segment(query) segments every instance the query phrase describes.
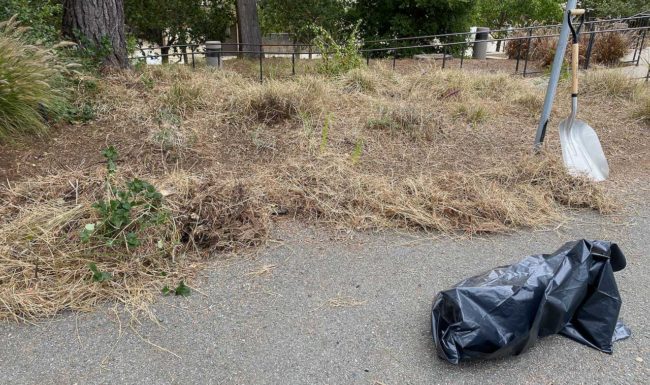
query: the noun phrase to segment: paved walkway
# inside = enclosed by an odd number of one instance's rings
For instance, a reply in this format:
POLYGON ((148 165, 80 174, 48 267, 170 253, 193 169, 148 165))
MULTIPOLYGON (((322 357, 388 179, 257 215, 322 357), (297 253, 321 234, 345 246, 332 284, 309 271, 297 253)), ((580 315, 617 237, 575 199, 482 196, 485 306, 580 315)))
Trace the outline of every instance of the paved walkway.
POLYGON ((394 234, 343 234, 286 223, 274 232, 280 243, 273 243, 256 258, 217 263, 197 285, 204 295, 195 292, 190 298, 161 298, 154 308, 162 326, 146 323, 132 330, 123 323, 121 333, 110 312, 78 315, 66 314, 37 326, 0 323, 0 382, 4 384, 401 384, 638 384, 648 381, 650 356, 648 232, 650 228, 650 207, 642 203, 627 216, 607 217, 583 212, 556 230, 521 233, 465 240, 394 234), (616 274, 624 302, 621 316, 633 330, 632 338, 615 344, 615 354, 608 356, 557 335, 542 340, 532 350, 518 357, 453 366, 437 358, 430 336, 429 313, 433 295, 465 277, 498 265, 511 263, 530 253, 552 251, 564 242, 583 237, 618 241, 628 258, 628 268, 616 274))

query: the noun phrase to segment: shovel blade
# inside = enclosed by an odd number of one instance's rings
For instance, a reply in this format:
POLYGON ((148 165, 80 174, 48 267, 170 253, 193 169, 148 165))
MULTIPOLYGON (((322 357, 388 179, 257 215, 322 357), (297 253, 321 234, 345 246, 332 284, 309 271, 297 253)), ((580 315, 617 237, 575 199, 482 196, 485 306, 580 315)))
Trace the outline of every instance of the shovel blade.
POLYGON ((566 119, 560 125, 560 135, 563 158, 565 164, 570 174, 577 176, 581 175, 586 176, 595 181, 602 181, 607 179, 609 174, 609 166, 596 133, 591 127, 581 120, 574 120, 573 125, 570 127, 570 120, 566 119))

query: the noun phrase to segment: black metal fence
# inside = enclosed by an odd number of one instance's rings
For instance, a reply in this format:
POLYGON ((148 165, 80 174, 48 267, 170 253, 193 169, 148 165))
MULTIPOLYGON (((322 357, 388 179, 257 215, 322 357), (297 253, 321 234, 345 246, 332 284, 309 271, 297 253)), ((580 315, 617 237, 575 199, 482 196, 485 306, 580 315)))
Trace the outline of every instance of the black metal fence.
MULTIPOLYGON (((514 73, 525 77, 543 72, 529 70, 531 60, 531 47, 536 40, 558 38, 561 25, 539 25, 526 27, 491 30, 488 40, 476 40, 477 32, 465 32, 364 41, 360 44, 359 53, 365 58, 367 65, 376 59, 392 60, 392 68, 396 69, 397 59, 411 56, 416 53, 436 53, 443 69, 447 67, 447 60, 460 57, 460 69, 464 66, 465 60, 473 60, 467 54, 468 50, 474 51, 477 44, 496 44, 504 49, 507 44, 515 43, 519 52, 515 53, 514 73)), ((266 44, 256 45, 237 43, 223 43, 223 46, 235 48, 214 50, 206 49, 205 45, 194 44, 144 48, 139 49, 144 54, 130 59, 140 61, 152 58, 176 58, 179 63, 196 66, 196 56, 217 57, 218 66, 222 65, 224 59, 245 55, 257 59, 259 64, 259 80, 263 83, 265 58, 272 57, 291 58, 291 75, 296 75, 296 59, 305 56, 311 58, 322 54, 310 44, 266 44), (146 54, 145 50, 160 50, 161 53, 146 54)), ((631 40, 632 59, 622 62, 638 66, 647 43, 650 26, 650 14, 641 14, 626 18, 586 21, 581 35, 587 37, 587 44, 583 66, 584 70, 590 68, 594 45, 602 34, 613 33, 625 34, 631 40)), ((647 75, 641 79, 649 80, 650 74, 650 69, 647 75)))

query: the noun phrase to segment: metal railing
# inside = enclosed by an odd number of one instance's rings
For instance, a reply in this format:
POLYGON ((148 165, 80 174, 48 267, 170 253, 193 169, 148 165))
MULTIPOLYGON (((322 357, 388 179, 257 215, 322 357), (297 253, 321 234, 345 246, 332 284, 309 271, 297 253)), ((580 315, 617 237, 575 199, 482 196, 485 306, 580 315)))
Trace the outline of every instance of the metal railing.
MULTIPOLYGON (((475 32, 463 32, 421 36, 392 38, 381 40, 369 40, 361 43, 359 53, 365 58, 367 66, 374 59, 392 59, 392 68, 396 69, 397 59, 409 56, 414 53, 435 53, 442 54, 440 58, 442 69, 447 68, 447 61, 460 55, 460 69, 464 67, 468 50, 474 51, 477 44, 496 44, 503 46, 511 42, 516 42, 518 47, 515 59, 514 73, 527 77, 544 71, 529 71, 532 43, 536 40, 558 38, 560 25, 542 25, 489 31, 490 35, 503 34, 503 37, 490 37, 486 40, 474 40, 475 32)), ((193 44, 143 48, 138 49, 145 55, 131 58, 135 60, 145 60, 149 58, 178 58, 178 62, 196 67, 196 56, 217 55, 219 68, 223 65, 223 59, 244 55, 257 59, 259 64, 259 81, 264 82, 264 61, 267 56, 291 58, 291 75, 296 75, 296 59, 305 56, 322 55, 310 44, 262 44, 222 43, 222 49, 217 51, 208 51, 204 45, 193 44), (144 50, 160 50, 161 53, 146 54, 144 50), (223 50, 224 46, 233 48, 223 50), (278 47, 283 49, 272 50, 278 47)), ((630 35, 633 48, 632 59, 621 63, 639 65, 646 42, 647 33, 650 28, 650 14, 642 14, 626 18, 587 21, 581 35, 588 37, 583 68, 589 69, 595 43, 599 35, 609 33, 625 33, 630 35), (624 28, 614 28, 613 24, 629 24, 624 28)), ((643 78, 647 81, 650 76, 650 72, 643 78)))

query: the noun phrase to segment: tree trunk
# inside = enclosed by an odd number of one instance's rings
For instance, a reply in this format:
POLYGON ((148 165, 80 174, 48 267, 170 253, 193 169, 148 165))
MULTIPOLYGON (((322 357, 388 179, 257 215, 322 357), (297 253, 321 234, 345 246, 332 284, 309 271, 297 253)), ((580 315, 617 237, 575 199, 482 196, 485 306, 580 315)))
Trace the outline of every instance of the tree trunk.
POLYGON ((259 57, 262 53, 262 43, 261 34, 257 11, 257 0, 237 0, 237 15, 240 41, 239 50, 242 51, 249 51, 249 53, 244 53, 243 57, 259 57))
POLYGON ((63 0, 63 23, 62 30, 64 35, 77 41, 84 49, 91 49, 102 55, 101 59, 104 66, 124 68, 129 66, 124 26, 124 15, 123 0, 63 0), (110 52, 104 53, 104 48, 109 48, 110 52))

